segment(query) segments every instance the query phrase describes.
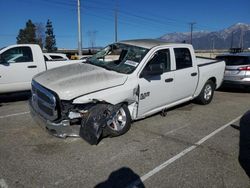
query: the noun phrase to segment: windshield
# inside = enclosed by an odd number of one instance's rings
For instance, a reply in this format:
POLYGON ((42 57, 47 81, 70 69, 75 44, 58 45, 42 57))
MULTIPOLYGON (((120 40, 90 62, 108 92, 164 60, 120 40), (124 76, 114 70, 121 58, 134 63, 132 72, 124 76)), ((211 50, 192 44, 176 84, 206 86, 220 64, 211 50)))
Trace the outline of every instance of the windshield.
POLYGON ((149 50, 145 48, 138 47, 124 44, 116 43, 108 46, 103 49, 93 56, 87 60, 87 63, 102 67, 106 69, 115 71, 120 73, 129 74, 133 72, 139 64, 149 50))

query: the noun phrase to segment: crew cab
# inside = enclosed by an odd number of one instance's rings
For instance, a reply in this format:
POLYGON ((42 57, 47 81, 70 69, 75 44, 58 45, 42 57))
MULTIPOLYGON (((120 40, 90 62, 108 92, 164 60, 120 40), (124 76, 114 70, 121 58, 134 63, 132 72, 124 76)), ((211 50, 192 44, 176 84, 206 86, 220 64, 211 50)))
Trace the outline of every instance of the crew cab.
POLYGON ((39 73, 53 68, 62 66, 74 63, 81 62, 80 60, 76 61, 69 60, 67 61, 64 60, 60 61, 45 61, 43 52, 39 46, 35 44, 19 44, 17 45, 12 45, 7 47, 0 50, 0 94, 5 93, 22 91, 26 90, 30 90, 31 86, 31 81, 33 76, 39 73))
POLYGON ((211 102, 215 90, 221 85, 225 68, 225 62, 213 59, 199 58, 196 57, 192 46, 188 44, 173 44, 151 39, 145 39, 143 40, 131 40, 123 41, 109 45, 88 59, 86 63, 81 63, 70 65, 47 71, 34 77, 32 83, 32 97, 30 101, 31 114, 36 119, 38 123, 44 127, 52 134, 59 137, 76 136, 80 136, 91 144, 97 144, 103 136, 118 136, 123 134, 129 130, 131 125, 131 121, 143 118, 185 102, 195 99, 202 104, 207 104, 211 102))

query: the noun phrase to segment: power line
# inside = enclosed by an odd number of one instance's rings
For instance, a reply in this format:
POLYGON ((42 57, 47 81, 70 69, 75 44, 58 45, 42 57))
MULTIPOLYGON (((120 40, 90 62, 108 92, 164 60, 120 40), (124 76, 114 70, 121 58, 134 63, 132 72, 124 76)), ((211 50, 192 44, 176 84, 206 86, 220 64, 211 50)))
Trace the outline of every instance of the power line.
MULTIPOLYGON (((131 17, 131 16, 142 19, 146 20, 150 20, 156 22, 160 22, 166 25, 170 25, 176 27, 180 27, 185 25, 189 22, 188 21, 175 19, 174 18, 170 18, 163 15, 159 15, 155 14, 155 12, 148 11, 144 11, 138 10, 137 13, 142 13, 140 14, 136 14, 120 9, 119 12, 131 17), (150 15, 150 17, 148 16, 142 16, 142 14, 146 15, 150 15)), ((88 3, 92 3, 96 6, 91 6, 91 8, 98 9, 100 9, 108 11, 112 11, 108 5, 108 7, 106 6, 104 8, 103 3, 101 7, 100 4, 102 2, 94 1, 94 3, 93 0, 88 2, 88 3), (97 4, 99 5, 95 5, 97 4)), ((212 27, 207 25, 199 24, 198 28, 202 30, 205 28, 209 30, 218 30, 218 28, 212 27)), ((106 2, 104 3, 106 4, 106 2)))
MULTIPOLYGON (((154 22, 155 25, 156 23, 160 25, 176 27, 182 27, 189 22, 186 22, 188 21, 174 19, 172 18, 162 17, 162 15, 157 15, 152 12, 148 11, 146 12, 145 10, 144 12, 140 10, 137 12, 141 13, 145 13, 147 15, 151 15, 149 16, 142 16, 142 14, 135 14, 128 11, 122 10, 120 8, 119 13, 126 17, 131 17, 143 20, 149 22, 154 22)), ((115 6, 114 3, 109 2, 108 5, 106 1, 105 0, 105 4, 101 1, 92 0, 85 3, 85 4, 81 6, 81 8, 94 9, 100 9, 104 11, 106 11, 113 12, 112 8, 109 7, 115 6), (93 4, 91 5, 89 7, 89 4, 93 4)), ((49 0, 43 0, 39 2, 43 2, 55 5, 60 5, 66 7, 74 8, 76 4, 74 0, 69 1, 49 0)), ((211 28, 211 27, 203 25, 199 25, 197 28, 203 29, 206 28, 211 28)))
MULTIPOLYGON (((124 20, 124 18, 120 16, 119 19, 119 24, 129 27, 146 28, 144 29, 157 31, 162 30, 164 32, 166 31, 166 27, 159 26, 157 27, 152 27, 152 24, 142 24, 144 23, 140 22, 140 27, 138 27, 138 24, 124 20)), ((112 22, 113 20, 113 16, 111 15, 107 15, 103 14, 102 16, 95 14, 86 9, 85 8, 85 13, 87 12, 89 13, 85 15, 87 16, 96 17, 96 18, 107 21, 108 22, 112 22)), ((103 22, 99 23, 99 25, 101 25, 105 26, 105 25, 101 23, 103 22)))
MULTIPOLYGON (((167 26, 178 27, 182 27, 189 22, 183 20, 179 20, 172 18, 166 17, 163 15, 158 15, 151 11, 142 11, 140 10, 136 12, 141 14, 135 14, 130 12, 126 10, 121 10, 120 8, 119 12, 124 14, 123 16, 129 17, 133 17, 139 19, 144 20, 148 22, 155 22, 155 23, 167 26), (151 15, 149 16, 141 16, 143 15, 151 15)), ((92 0, 90 1, 86 1, 86 3, 81 7, 84 7, 94 9, 101 9, 101 10, 113 12, 113 10, 112 6, 115 6, 115 3, 112 2, 92 0), (89 4, 93 4, 91 5, 89 7, 89 4)), ((62 6, 65 8, 70 8, 74 10, 75 10, 76 5, 76 1, 74 0, 40 0, 41 3, 51 4, 55 6, 62 6)), ((217 28, 213 28, 209 26, 204 25, 200 25, 196 28, 202 29, 206 28, 210 29, 217 30, 217 28)), ((24 0, 21 2, 25 1, 34 2, 31 0, 24 0)))

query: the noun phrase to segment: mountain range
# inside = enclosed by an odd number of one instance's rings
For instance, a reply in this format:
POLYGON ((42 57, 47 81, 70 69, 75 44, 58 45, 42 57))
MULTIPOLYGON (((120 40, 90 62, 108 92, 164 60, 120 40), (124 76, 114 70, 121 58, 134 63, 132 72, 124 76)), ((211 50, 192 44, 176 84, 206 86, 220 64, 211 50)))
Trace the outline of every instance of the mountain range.
MULTIPOLYGON (((250 48, 250 24, 238 23, 233 25, 228 28, 218 31, 209 32, 207 31, 197 31, 193 32, 192 38, 192 42, 195 49, 198 50, 221 49, 223 49, 236 48, 243 47, 244 49, 249 48, 250 48)), ((190 32, 182 33, 174 32, 176 33, 172 33, 166 34, 160 37, 160 39, 169 42, 183 42, 190 43, 191 37, 191 36, 190 32)))

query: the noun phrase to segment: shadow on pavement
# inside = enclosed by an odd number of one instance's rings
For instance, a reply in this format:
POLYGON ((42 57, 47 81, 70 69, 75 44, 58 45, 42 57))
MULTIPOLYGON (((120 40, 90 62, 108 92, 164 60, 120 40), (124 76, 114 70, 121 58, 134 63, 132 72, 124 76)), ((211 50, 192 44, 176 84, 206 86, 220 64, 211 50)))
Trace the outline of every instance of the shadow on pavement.
POLYGON ((239 131, 240 129, 240 127, 236 125, 232 124, 230 126, 235 129, 239 131))
POLYGON ((142 188, 146 188, 140 179, 140 176, 133 172, 130 168, 126 167, 123 167, 111 173, 106 181, 102 182, 95 186, 95 188, 120 188, 124 187, 142 188), (134 183, 135 182, 137 183, 134 183), (134 184, 131 184, 132 183, 134 184))
POLYGON ((29 99, 31 95, 31 92, 30 91, 27 91, 23 92, 13 93, 1 94, 0 97, 0 105, 1 107, 1 103, 15 102, 20 101, 24 101, 29 99))

